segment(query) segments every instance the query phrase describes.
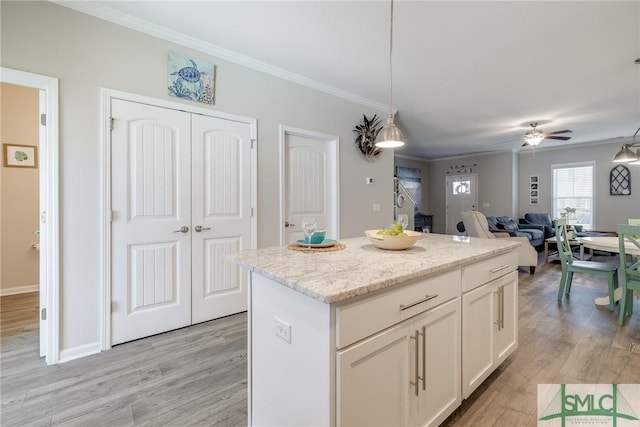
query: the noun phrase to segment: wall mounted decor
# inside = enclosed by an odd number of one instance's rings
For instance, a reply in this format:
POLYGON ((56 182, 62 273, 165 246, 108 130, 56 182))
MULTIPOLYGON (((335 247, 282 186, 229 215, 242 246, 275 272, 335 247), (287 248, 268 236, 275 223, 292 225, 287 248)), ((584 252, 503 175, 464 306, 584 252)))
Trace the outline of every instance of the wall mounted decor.
POLYGON ((198 59, 193 58, 170 51, 168 55, 168 95, 180 98, 207 104, 213 105, 214 101, 215 65, 198 59))
POLYGON ((367 161, 372 162, 382 151, 382 149, 376 147, 375 144, 376 138, 382 127, 380 124, 380 119, 375 115, 370 119, 365 115, 360 123, 356 125, 353 131, 356 135, 354 144, 365 158, 367 161))
POLYGON ((35 146, 12 144, 3 144, 4 150, 4 166, 7 167, 32 168, 38 168, 37 151, 37 147, 35 146))
POLYGON ((631 195, 631 175, 630 171, 626 166, 622 165, 616 165, 610 172, 610 195, 631 195))
POLYGON ((535 175, 537 176, 530 176, 530 205, 538 205, 539 203, 539 176, 535 175))

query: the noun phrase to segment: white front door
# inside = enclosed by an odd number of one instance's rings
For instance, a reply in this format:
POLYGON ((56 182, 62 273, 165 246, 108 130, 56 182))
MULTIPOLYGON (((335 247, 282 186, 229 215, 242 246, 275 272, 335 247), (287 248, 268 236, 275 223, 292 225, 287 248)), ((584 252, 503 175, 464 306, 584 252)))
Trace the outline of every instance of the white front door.
POLYGON ((225 261, 224 253, 251 248, 251 128, 247 124, 218 118, 193 114, 192 119, 192 244, 193 252, 192 323, 198 323, 246 310, 247 302, 248 271, 235 264, 225 261))
POLYGON ((337 239, 339 234, 338 225, 338 214, 337 137, 323 135, 313 132, 290 129, 283 129, 281 135, 284 167, 281 182, 284 187, 282 193, 284 197, 283 218, 283 245, 305 238, 301 228, 303 217, 313 217, 317 219, 319 229, 325 229, 327 238, 337 239))
POLYGON ((114 99, 111 106, 113 119, 112 147, 112 344, 119 343, 186 326, 191 324, 191 155, 191 137, 190 114, 182 112, 114 99))
POLYGON ((112 99, 111 111, 113 120, 112 141, 112 289, 111 344, 116 344, 232 314, 246 310, 246 293, 249 274, 223 259, 226 252, 250 248, 252 244, 252 185, 251 124, 128 101, 112 99))
POLYGON ((462 219, 461 213, 465 211, 477 209, 477 175, 472 174, 468 175, 446 176, 446 234, 465 234, 458 230, 456 226, 462 219))

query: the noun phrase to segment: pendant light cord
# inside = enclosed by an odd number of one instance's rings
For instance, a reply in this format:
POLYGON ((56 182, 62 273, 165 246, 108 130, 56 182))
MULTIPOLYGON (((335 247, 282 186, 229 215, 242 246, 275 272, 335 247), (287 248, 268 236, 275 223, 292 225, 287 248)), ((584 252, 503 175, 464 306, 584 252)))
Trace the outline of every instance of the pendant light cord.
POLYGON ((392 71, 393 73, 392 66, 393 39, 393 0, 391 0, 390 11, 390 35, 389 58, 389 119, 393 121, 393 109, 392 104, 393 106, 392 71))

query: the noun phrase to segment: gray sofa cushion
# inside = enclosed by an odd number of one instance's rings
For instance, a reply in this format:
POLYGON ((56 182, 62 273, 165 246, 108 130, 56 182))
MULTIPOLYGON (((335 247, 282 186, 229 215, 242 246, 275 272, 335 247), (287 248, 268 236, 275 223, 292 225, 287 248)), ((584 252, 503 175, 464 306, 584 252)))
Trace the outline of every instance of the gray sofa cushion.
POLYGON ((516 221, 511 220, 504 222, 498 222, 497 225, 498 228, 504 230, 511 231, 515 231, 519 229, 518 224, 514 222, 516 221))

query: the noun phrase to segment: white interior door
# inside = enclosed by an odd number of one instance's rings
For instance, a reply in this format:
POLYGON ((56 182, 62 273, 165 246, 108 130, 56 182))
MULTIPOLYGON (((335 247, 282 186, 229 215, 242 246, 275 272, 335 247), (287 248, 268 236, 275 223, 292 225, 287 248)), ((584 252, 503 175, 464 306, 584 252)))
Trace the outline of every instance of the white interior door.
POLYGON ((473 174, 467 175, 446 176, 446 234, 459 235, 464 233, 458 231, 456 226, 462 219, 461 212, 469 210, 476 210, 477 206, 477 175, 473 174))
POLYGON ((112 146, 112 344, 119 343, 186 326, 191 324, 191 154, 191 130, 189 113, 114 99, 111 106, 113 119, 112 146))
POLYGON ((251 126, 245 123, 194 114, 192 118, 192 255, 193 259, 192 322, 197 323, 247 310, 247 300, 248 272, 237 265, 225 261, 224 253, 251 248, 251 126))
POLYGON ((283 162, 284 166, 281 181, 284 186, 282 193, 284 198, 283 217, 283 245, 305 238, 301 228, 302 219, 306 217, 315 217, 318 222, 318 227, 326 229, 326 237, 335 239, 339 237, 337 214, 338 208, 337 138, 308 131, 285 129, 282 133, 283 162))

